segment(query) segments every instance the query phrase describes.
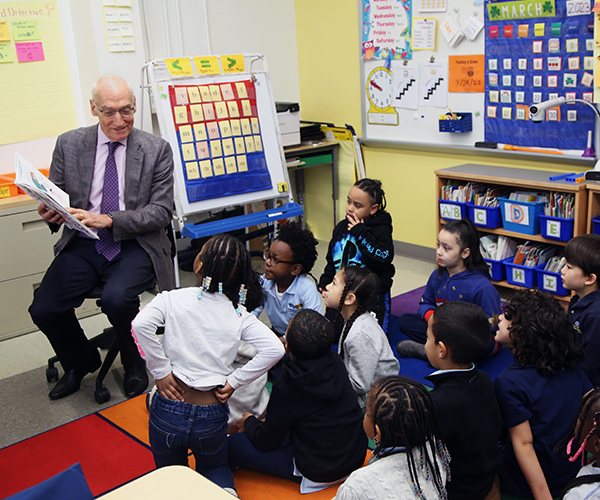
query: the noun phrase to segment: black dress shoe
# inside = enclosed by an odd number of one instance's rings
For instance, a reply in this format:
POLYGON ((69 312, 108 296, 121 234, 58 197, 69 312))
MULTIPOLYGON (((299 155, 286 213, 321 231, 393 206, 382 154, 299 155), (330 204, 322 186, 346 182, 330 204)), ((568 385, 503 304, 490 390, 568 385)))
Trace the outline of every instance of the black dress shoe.
POLYGON ((57 400, 70 395, 78 391, 80 387, 81 381, 85 375, 80 375, 77 370, 68 370, 49 393, 49 398, 52 400, 57 400))
POLYGON ((149 381, 144 362, 126 370, 124 375, 123 388, 126 396, 129 398, 137 396, 143 393, 147 388, 149 384, 149 381))

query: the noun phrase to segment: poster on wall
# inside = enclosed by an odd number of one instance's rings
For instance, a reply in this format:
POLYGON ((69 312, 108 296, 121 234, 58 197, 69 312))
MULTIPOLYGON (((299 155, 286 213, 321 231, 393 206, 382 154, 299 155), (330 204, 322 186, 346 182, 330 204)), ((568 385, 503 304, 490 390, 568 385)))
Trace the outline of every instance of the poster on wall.
POLYGON ((363 0, 363 24, 362 57, 366 60, 379 60, 408 59, 412 58, 411 37, 412 0, 363 0))

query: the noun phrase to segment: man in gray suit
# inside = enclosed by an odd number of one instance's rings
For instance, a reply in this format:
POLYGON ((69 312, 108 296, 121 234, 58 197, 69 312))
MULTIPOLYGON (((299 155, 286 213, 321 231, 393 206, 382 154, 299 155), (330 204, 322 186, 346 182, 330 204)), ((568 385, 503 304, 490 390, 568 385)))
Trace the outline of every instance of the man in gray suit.
MULTIPOLYGON (((33 321, 48 338, 61 362, 65 373, 48 395, 52 399, 60 399, 77 391, 84 376, 97 370, 102 363, 98 350, 90 345, 75 315, 75 310, 95 286, 102 285, 102 308, 115 329, 125 373, 123 386, 126 395, 130 397, 143 393, 149 385, 145 365, 132 338, 130 325, 139 309, 139 295, 157 280, 160 290, 172 289, 175 284, 170 243, 164 229, 171 222, 173 203, 173 160, 171 148, 167 142, 153 135, 133 128, 136 101, 131 87, 125 80, 115 76, 107 76, 100 79, 92 88, 91 111, 100 124, 67 132, 58 137, 50 169, 50 179, 70 195, 71 213, 85 225, 97 231, 100 240, 89 239, 80 232, 64 227, 62 235, 54 248, 55 257, 34 297, 30 310, 33 321)), ((37 209, 54 233, 64 221, 59 214, 42 204, 37 209)))

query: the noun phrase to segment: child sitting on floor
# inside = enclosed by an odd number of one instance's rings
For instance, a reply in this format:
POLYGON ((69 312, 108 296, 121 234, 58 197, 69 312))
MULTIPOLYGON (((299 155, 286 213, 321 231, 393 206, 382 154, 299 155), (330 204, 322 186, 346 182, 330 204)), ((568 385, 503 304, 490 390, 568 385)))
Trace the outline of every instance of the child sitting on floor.
POLYGON ((262 421, 247 413, 237 423, 244 432, 230 435, 228 441, 230 463, 245 469, 253 470, 301 483, 300 493, 316 491, 337 483, 363 464, 366 455, 367 439, 362 426, 362 414, 342 361, 331 349, 334 335, 332 325, 323 315, 308 309, 303 309, 294 316, 288 327, 286 348, 292 360, 284 365, 282 374, 274 381, 265 419, 262 421))
POLYGON ((395 357, 386 336, 370 309, 379 287, 379 281, 376 275, 365 268, 351 266, 340 269, 323 293, 327 307, 335 308, 345 321, 344 329, 339 340, 338 351, 343 360, 352 385, 358 396, 360 406, 364 410, 369 390, 375 381, 382 377, 399 374, 399 362, 395 357))
POLYGON ((446 498, 445 484, 448 473, 449 457, 444 445, 435 436, 435 416, 432 403, 426 389, 420 384, 406 377, 400 376, 389 376, 377 381, 370 390, 367 402, 367 411, 364 417, 364 428, 368 436, 375 441, 376 446, 368 465, 353 472, 343 485, 339 487, 335 500, 394 500, 398 499, 441 500, 446 498))
POLYGON ((437 417, 440 431, 439 437, 444 441, 452 458, 450 466, 451 478, 447 485, 448 500, 484 500, 492 488, 502 459, 497 445, 502 431, 502 421, 498 404, 490 377, 475 367, 474 360, 479 359, 487 346, 490 332, 488 319, 481 307, 465 302, 449 302, 438 306, 429 323, 425 348, 430 364, 439 370, 426 377, 435 386, 430 394, 437 417))
POLYGON ((585 355, 582 364, 584 370, 595 387, 600 387, 600 246, 600 235, 594 234, 588 234, 575 237, 567 243, 564 253, 566 263, 561 271, 564 287, 575 292, 575 296, 571 299, 568 316, 582 345, 585 355))
POLYGON ((579 363, 584 355, 577 343, 565 311, 556 299, 537 290, 524 289, 515 293, 505 305, 504 311, 499 318, 497 341, 512 351, 515 361, 506 367, 493 382, 501 411, 503 423, 509 435, 503 448, 503 462, 500 470, 501 490, 514 496, 539 499, 549 499, 558 496, 564 487, 577 473, 577 465, 557 455, 553 451, 558 441, 569 432, 569 428, 576 417, 577 409, 582 397, 592 386, 579 363))
POLYGON ((582 400, 577 417, 569 434, 557 447, 557 453, 566 453, 571 462, 576 462, 581 454, 582 467, 576 478, 569 482, 565 488, 563 500, 580 500, 600 498, 600 389, 596 388, 585 395, 582 400), (592 460, 587 464, 587 452, 592 456, 592 460))
MULTIPOLYGON (((500 312, 500 295, 491 283, 489 270, 480 252, 477 228, 469 218, 464 218, 459 221, 451 221, 442 228, 438 235, 436 257, 439 268, 431 274, 420 302, 418 313, 410 313, 402 315, 399 320, 399 330, 412 339, 399 342, 396 348, 399 355, 427 360, 424 345, 426 341, 427 323, 437 306, 445 302, 454 301, 470 302, 479 306, 484 310, 491 322, 500 312)), ((482 355, 491 356, 499 350, 493 336, 490 331, 487 350, 482 355)))
POLYGON ((137 315, 132 324, 132 332, 141 354, 156 382, 157 390, 150 402, 149 437, 156 466, 188 465, 188 449, 192 450, 196 460, 196 470, 223 488, 234 488, 233 477, 229 468, 226 448, 228 411, 227 401, 237 388, 252 381, 263 374, 282 357, 284 350, 282 345, 268 328, 247 311, 244 304, 254 308, 263 301, 262 292, 256 273, 252 270, 250 257, 244 245, 229 235, 223 234, 211 238, 203 247, 194 264, 194 270, 201 286, 179 289, 160 293, 137 315), (257 349, 257 354, 247 365, 234 370, 232 366, 241 341, 247 341, 257 349), (156 334, 159 326, 164 326, 164 335, 161 343, 156 334))

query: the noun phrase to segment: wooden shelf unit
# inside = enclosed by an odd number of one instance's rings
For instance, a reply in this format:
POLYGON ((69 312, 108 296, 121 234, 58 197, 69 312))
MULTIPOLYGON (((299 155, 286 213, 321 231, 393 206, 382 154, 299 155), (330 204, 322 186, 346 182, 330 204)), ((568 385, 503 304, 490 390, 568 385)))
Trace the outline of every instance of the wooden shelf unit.
MULTIPOLYGON (((595 207, 600 214, 600 183, 595 194, 590 196, 590 202, 588 207, 588 191, 585 183, 571 183, 563 181, 549 181, 549 177, 559 175, 555 172, 473 164, 465 164, 435 171, 436 179, 436 189, 437 233, 447 222, 439 217, 438 201, 441 196, 442 187, 450 180, 465 182, 478 182, 498 186, 507 186, 517 190, 540 191, 553 191, 573 193, 575 197, 574 237, 589 232, 591 223, 588 214, 592 208, 591 198, 595 197, 595 207)), ((564 246, 567 242, 544 238, 540 234, 531 235, 505 230, 501 227, 494 229, 478 227, 480 234, 495 234, 504 235, 520 241, 534 241, 546 243, 558 246, 564 246)), ((504 281, 492 281, 497 287, 510 288, 521 288, 504 281)), ((556 296, 560 301, 569 300, 569 296, 565 297, 556 296)))
POLYGON ((600 215, 600 183, 593 183, 587 184, 588 194, 587 228, 587 233, 592 233, 592 224, 591 219, 599 215, 600 215))

